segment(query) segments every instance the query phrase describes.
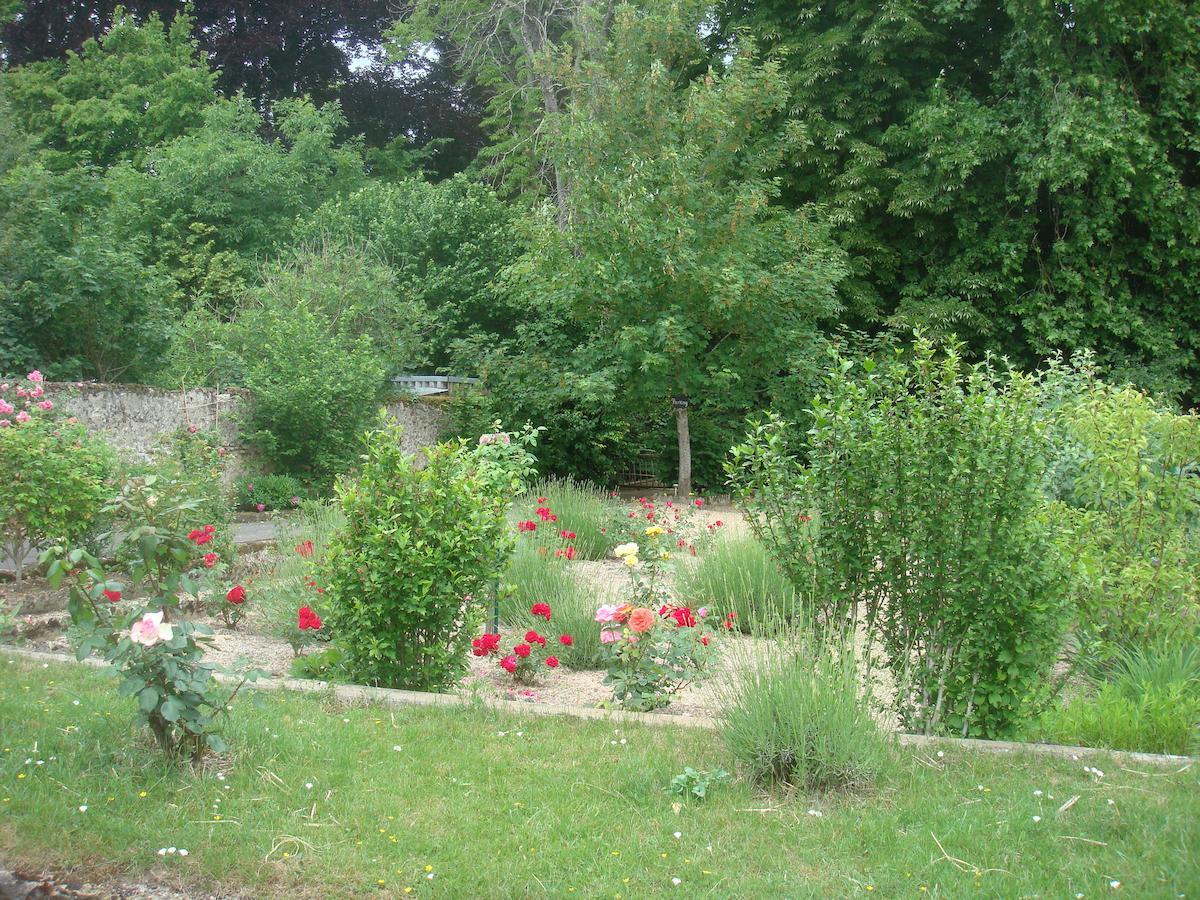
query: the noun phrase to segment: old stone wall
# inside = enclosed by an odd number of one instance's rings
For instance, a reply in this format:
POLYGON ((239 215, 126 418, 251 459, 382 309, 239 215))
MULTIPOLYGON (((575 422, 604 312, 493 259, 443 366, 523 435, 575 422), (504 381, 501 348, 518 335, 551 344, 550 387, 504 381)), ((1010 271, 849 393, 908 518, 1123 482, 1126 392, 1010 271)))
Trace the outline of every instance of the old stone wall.
MULTIPOLYGON (((240 439, 238 427, 242 414, 252 400, 252 395, 240 388, 214 389, 168 390, 133 384, 46 383, 47 396, 63 410, 79 419, 89 430, 101 435, 113 446, 131 456, 144 459, 149 457, 166 436, 178 429, 193 425, 203 429, 217 429, 228 452, 230 477, 234 477, 253 463, 254 451, 240 439)), ((446 410, 435 401, 413 400, 389 403, 386 411, 404 427, 404 448, 414 453, 437 441, 446 422, 446 410)))

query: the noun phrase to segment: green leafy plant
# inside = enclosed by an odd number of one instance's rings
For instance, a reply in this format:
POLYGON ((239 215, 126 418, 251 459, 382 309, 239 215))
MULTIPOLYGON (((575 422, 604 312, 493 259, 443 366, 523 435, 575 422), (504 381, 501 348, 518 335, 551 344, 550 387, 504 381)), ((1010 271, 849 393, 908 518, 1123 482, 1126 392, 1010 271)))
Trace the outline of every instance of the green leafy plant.
POLYGON ((1031 730, 1035 737, 1052 742, 1156 753, 1195 754, 1200 747, 1200 651, 1194 637, 1180 642, 1159 642, 1116 654, 1106 672, 1092 676, 1084 690, 1068 697, 1057 706, 1047 711, 1031 730))
POLYGON ((474 448, 460 441, 430 448, 424 465, 402 450, 399 426, 386 424, 365 437, 365 453, 359 477, 342 479, 337 488, 338 501, 346 517, 346 526, 332 539, 323 569, 331 622, 346 657, 347 669, 356 680, 394 687, 435 690, 449 686, 462 674, 471 641, 482 618, 484 600, 500 577, 514 536, 505 519, 509 498, 524 488, 530 462, 526 448, 536 435, 515 436, 498 431, 474 448))
POLYGON ((720 688, 722 737, 745 777, 761 786, 781 785, 810 791, 869 787, 889 761, 889 741, 876 724, 865 688, 863 668, 851 644, 835 632, 817 633, 806 631, 788 631, 758 650, 743 652, 738 658, 735 676, 720 688))
POLYGON ((0 385, 0 473, 0 536, 6 555, 15 561, 16 581, 21 582, 29 552, 52 543, 76 542, 95 527, 99 511, 114 490, 109 481, 113 463, 112 453, 103 442, 91 437, 81 425, 54 418, 52 401, 45 399, 42 374, 35 370, 20 382, 0 385))
POLYGON ((717 769, 709 771, 700 771, 688 766, 683 772, 673 777, 670 783, 670 793, 674 796, 701 801, 705 800, 714 786, 728 782, 731 775, 723 769, 717 769))
MULTIPOLYGON (((985 362, 968 367, 955 345, 939 352, 930 341, 918 339, 908 357, 896 353, 879 366, 869 358, 861 364, 835 357, 831 376, 812 408, 812 424, 803 441, 778 418, 757 427, 731 455, 730 476, 754 530, 821 622, 850 629, 861 625, 879 649, 896 685, 895 705, 903 727, 921 732, 998 737, 1010 734, 1044 699, 1072 612, 1068 591, 1069 573, 1043 493, 1047 452, 1035 379, 985 362)), ((868 675, 876 659, 867 657, 868 675)))
POLYGON ((138 700, 138 722, 149 727, 159 747, 170 756, 198 758, 207 750, 220 752, 226 748, 217 725, 243 684, 258 677, 255 670, 244 671, 234 688, 224 689, 213 678, 214 666, 203 662, 204 644, 211 639, 211 630, 178 617, 179 596, 212 590, 213 567, 206 558, 217 529, 211 525, 186 531, 186 522, 195 505, 185 488, 150 475, 129 480, 108 510, 118 527, 106 538, 125 549, 129 583, 117 580, 97 557, 80 548, 67 550, 62 545, 43 551, 42 561, 49 564, 47 576, 53 587, 70 582, 69 611, 79 638, 76 651, 79 660, 100 652, 120 678, 118 693, 138 700), (124 594, 137 588, 140 598, 136 604, 121 604, 124 594))
POLYGON ((1174 640, 1195 634, 1200 625, 1200 453, 1200 415, 1178 414, 1142 392, 1102 382, 1087 357, 1071 366, 1053 365, 1043 389, 1055 454, 1051 486, 1066 545, 1077 566, 1072 593, 1076 603, 1078 640, 1086 664, 1103 663, 1124 647, 1174 640))
POLYGON ((270 511, 293 510, 299 507, 307 493, 302 482, 293 476, 282 474, 264 474, 256 476, 241 476, 234 481, 235 503, 238 509, 249 511, 270 511))
POLYGON ((786 624, 802 613, 796 590, 758 540, 751 536, 727 536, 717 541, 690 566, 681 569, 678 576, 678 594, 693 607, 705 606, 736 613, 735 627, 744 632, 769 629, 771 623, 786 624))

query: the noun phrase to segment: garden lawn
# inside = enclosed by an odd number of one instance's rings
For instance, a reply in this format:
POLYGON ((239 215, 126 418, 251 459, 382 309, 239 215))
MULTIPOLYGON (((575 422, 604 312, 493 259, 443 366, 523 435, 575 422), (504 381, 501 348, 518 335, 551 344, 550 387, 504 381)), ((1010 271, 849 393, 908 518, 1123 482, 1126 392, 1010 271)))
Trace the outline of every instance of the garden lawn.
POLYGON ((968 896, 1185 896, 1200 884, 1200 767, 1131 771, 1100 758, 1101 778, 1084 770, 1084 762, 1029 755, 977 754, 947 744, 942 758, 928 751, 898 750, 894 767, 871 793, 858 796, 765 796, 740 783, 717 786, 707 802, 675 805, 666 785, 686 764, 703 770, 731 766, 716 735, 705 731, 507 714, 480 708, 345 708, 317 695, 267 694, 238 703, 227 731, 233 751, 198 770, 168 765, 131 725, 132 703, 116 698, 113 681, 101 671, 0 656, 0 859, 92 877, 138 880, 293 898, 341 896, 511 897, 515 896, 648 897, 968 896), (156 855, 167 846, 188 849, 187 857, 156 855))

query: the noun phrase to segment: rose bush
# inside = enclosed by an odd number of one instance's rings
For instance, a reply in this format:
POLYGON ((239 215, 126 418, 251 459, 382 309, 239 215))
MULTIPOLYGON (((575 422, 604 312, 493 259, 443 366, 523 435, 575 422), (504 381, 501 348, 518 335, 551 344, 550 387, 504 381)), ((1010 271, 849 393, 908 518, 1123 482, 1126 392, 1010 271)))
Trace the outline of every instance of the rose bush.
MULTIPOLYGON (((651 525, 642 531, 643 543, 627 542, 616 547, 612 553, 628 568, 632 587, 632 597, 626 604, 603 604, 595 614, 607 663, 605 683, 613 689, 612 705, 627 709, 645 711, 668 705, 673 695, 705 673, 715 653, 714 618, 706 607, 696 610, 672 602, 663 582, 664 570, 671 558, 668 530, 658 525, 651 525)), ((733 625, 728 617, 724 623, 727 629, 733 625)))
POLYGON ((52 586, 70 583, 69 612, 79 636, 75 653, 80 660, 99 652, 120 677, 119 694, 137 698, 139 722, 149 727, 160 748, 171 756, 198 758, 207 750, 222 751, 225 747, 217 725, 243 684, 259 675, 255 670, 244 671, 235 686, 226 690, 213 677, 215 666, 203 662, 204 644, 211 640, 211 629, 178 616, 181 597, 209 592, 232 596, 235 590, 222 591, 213 583, 222 570, 203 561, 217 537, 214 525, 186 531, 183 524, 194 508, 194 499, 172 500, 174 486, 151 475, 131 479, 105 511, 118 526, 102 539, 116 544, 128 565, 128 583, 110 573, 100 559, 81 548, 52 547, 41 554, 52 586), (134 587, 139 589, 137 603, 121 602, 134 587))
MULTIPOLYGON (((524 633, 523 638, 514 642, 511 652, 505 653, 501 647, 501 635, 494 633, 486 633, 472 641, 472 654, 477 657, 495 656, 499 658, 499 666, 519 684, 529 684, 535 682, 545 669, 557 669, 561 663, 555 652, 558 647, 571 647, 574 641, 572 636, 564 633, 555 638, 542 635, 535 629, 529 629, 524 633)), ((530 606, 530 614, 550 623, 553 611, 549 604, 539 602, 530 606)))
POLYGON ((74 419, 58 417, 52 401, 46 399, 42 375, 35 369, 22 382, 0 384, 0 538, 6 556, 16 561, 16 581, 22 581, 26 558, 32 549, 55 543, 74 543, 96 528, 97 513, 114 490, 111 480, 114 461, 112 452, 103 442, 93 438, 74 419))

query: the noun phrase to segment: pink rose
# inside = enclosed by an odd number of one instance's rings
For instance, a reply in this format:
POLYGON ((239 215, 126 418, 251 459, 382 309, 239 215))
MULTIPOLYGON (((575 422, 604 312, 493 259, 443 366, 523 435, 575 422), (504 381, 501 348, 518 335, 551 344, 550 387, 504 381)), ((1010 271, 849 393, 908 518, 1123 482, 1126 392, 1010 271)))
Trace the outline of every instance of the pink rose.
POLYGON ((618 606, 605 604, 599 607, 595 615, 595 621, 603 623, 613 621, 618 610, 618 606))
POLYGON ((11 427, 12 423, 9 419, 5 418, 6 419, 0 419, 0 428, 4 428, 11 427))
POLYGON ((34 370, 27 375, 27 379, 32 382, 39 383, 44 381, 44 377, 40 371, 34 370))
POLYGON ((614 643, 620 640, 621 635, 618 630, 608 629, 603 629, 600 634, 600 641, 605 644, 614 643))
POLYGON ((15 416, 15 421, 18 423, 23 423, 29 421, 30 417, 27 411, 22 410, 15 416))
POLYGON ((33 398, 41 397, 44 393, 44 389, 40 386, 39 386, 30 391, 29 396, 33 398))
POLYGON ((158 611, 144 614, 141 620, 135 622, 130 631, 130 640, 134 643, 149 647, 161 640, 169 640, 173 637, 172 626, 168 623, 162 623, 163 611, 158 611))
POLYGON ((0 398, 0 414, 7 415, 14 412, 14 407, 6 401, 0 398))
POLYGON ((53 402, 49 400, 45 400, 38 404, 41 409, 49 411, 53 408, 53 402))
POLYGON ((265 504, 261 503, 257 503, 259 504, 256 504, 256 510, 261 513, 265 510, 265 504))

